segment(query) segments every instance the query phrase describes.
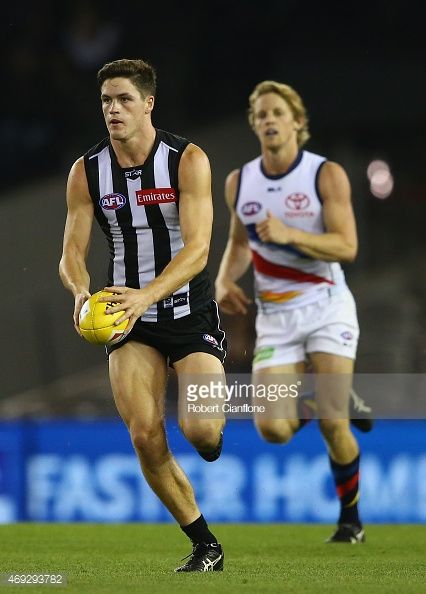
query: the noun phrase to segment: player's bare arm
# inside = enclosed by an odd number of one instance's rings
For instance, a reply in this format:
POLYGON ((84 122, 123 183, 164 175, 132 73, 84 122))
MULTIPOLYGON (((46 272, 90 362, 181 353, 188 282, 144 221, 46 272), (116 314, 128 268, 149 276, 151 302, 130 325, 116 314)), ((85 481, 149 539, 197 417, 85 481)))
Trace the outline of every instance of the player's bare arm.
POLYGON ((216 300, 223 311, 228 314, 247 313, 247 306, 252 302, 245 293, 235 282, 242 277, 249 267, 251 263, 251 253, 246 230, 237 216, 234 209, 239 176, 239 170, 234 170, 227 177, 225 184, 225 197, 227 205, 230 211, 230 227, 227 245, 220 264, 218 275, 215 282, 216 296, 216 300))
POLYGON ((78 319, 81 308, 85 300, 89 297, 90 278, 86 266, 86 262, 90 241, 90 237, 94 213, 93 206, 89 193, 83 158, 79 158, 70 169, 67 186, 67 215, 63 243, 63 251, 59 267, 60 277, 65 287, 73 293, 75 300, 74 312, 73 316, 75 329, 80 334, 78 319))
POLYGON ((323 203, 323 216, 326 233, 316 234, 306 232, 287 225, 269 213, 267 219, 255 227, 261 241, 281 244, 291 244, 313 258, 328 261, 350 262, 355 259, 357 251, 357 238, 356 225, 351 200, 351 192, 349 180, 343 168, 335 162, 326 162, 321 169, 319 177, 319 188, 323 203))
POLYGON ((147 310, 150 305, 167 297, 184 285, 204 269, 207 263, 211 236, 213 215, 211 188, 211 174, 209 161, 205 153, 197 145, 190 144, 184 151, 179 166, 179 219, 184 246, 180 252, 173 258, 160 275, 142 289, 135 289, 124 287, 108 287, 104 289, 118 294, 113 297, 119 304, 116 308, 109 308, 109 313, 124 310, 123 316, 116 323, 129 319, 128 332, 132 328, 136 320, 147 310))

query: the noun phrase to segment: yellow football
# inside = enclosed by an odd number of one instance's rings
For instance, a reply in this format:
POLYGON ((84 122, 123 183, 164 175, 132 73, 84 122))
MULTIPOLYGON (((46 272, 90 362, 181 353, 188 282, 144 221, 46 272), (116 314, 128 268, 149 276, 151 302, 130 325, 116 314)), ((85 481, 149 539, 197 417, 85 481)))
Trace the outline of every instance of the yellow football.
POLYGON ((91 296, 84 304, 80 312, 79 319, 79 327, 82 335, 90 344, 113 345, 120 341, 123 337, 129 320, 126 320, 118 325, 113 324, 122 316, 123 311, 112 314, 108 314, 106 310, 118 304, 113 301, 113 294, 105 291, 98 291, 91 296), (112 301, 104 302, 99 302, 100 297, 110 297, 112 301))

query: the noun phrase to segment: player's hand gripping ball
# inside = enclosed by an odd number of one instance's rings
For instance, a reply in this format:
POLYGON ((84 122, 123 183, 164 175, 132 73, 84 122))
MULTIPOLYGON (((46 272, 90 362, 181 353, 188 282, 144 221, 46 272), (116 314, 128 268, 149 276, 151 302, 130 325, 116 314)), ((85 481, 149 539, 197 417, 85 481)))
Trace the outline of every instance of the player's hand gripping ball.
POLYGON ((113 300, 113 294, 105 291, 98 291, 91 296, 84 304, 79 315, 79 327, 82 335, 88 342, 93 344, 110 345, 118 343, 124 336, 129 320, 127 319, 118 325, 113 324, 123 315, 123 311, 112 314, 107 314, 107 309, 117 305, 113 300), (100 297, 111 297, 111 301, 107 302, 99 302, 100 297))

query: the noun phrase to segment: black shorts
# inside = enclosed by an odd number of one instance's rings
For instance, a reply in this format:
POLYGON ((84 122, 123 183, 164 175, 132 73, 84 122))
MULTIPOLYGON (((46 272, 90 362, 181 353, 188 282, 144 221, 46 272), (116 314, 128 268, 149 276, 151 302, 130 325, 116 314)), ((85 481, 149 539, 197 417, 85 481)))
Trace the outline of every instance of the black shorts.
POLYGON ((138 320, 135 324, 128 336, 115 345, 107 346, 106 349, 108 354, 130 341, 140 342, 156 349, 168 359, 170 367, 177 361, 192 353, 201 352, 212 354, 223 363, 226 355, 227 342, 224 331, 220 328, 220 321, 216 302, 212 300, 209 304, 199 310, 181 318, 160 322, 149 322, 138 320))

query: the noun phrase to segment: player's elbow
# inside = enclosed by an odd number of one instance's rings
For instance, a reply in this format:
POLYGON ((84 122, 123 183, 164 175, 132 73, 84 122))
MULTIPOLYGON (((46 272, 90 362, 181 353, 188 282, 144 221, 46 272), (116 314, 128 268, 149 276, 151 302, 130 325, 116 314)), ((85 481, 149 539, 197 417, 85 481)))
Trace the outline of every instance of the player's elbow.
POLYGON ((205 243, 201 243, 194 246, 194 259, 197 270, 196 271, 197 273, 202 271, 206 266, 208 261, 209 251, 209 245, 205 243))
POLYGON ((341 233, 338 237, 338 240, 335 245, 337 253, 336 254, 336 260, 342 263, 352 263, 355 259, 357 255, 358 247, 358 243, 356 234, 349 233, 345 234, 341 233))
POLYGON ((345 262, 347 263, 351 263, 355 261, 356 257, 356 252, 352 252, 354 253, 349 254, 346 259, 345 262))
POLYGON ((202 250, 200 257, 202 268, 203 270, 207 265, 209 254, 209 246, 204 246, 204 247, 202 250))
POLYGON ((358 250, 358 247, 356 243, 348 242, 345 245, 344 249, 341 256, 340 261, 344 263, 353 263, 356 258, 358 250))

